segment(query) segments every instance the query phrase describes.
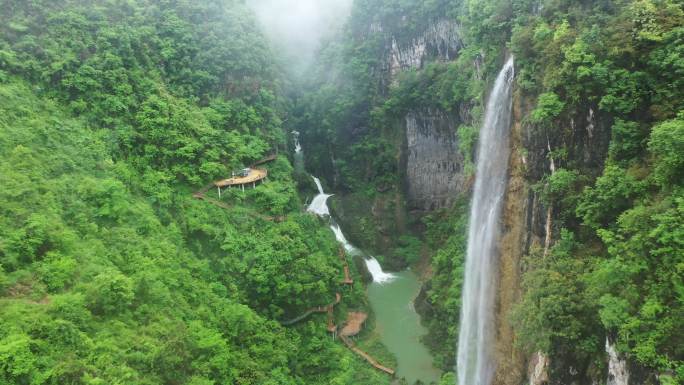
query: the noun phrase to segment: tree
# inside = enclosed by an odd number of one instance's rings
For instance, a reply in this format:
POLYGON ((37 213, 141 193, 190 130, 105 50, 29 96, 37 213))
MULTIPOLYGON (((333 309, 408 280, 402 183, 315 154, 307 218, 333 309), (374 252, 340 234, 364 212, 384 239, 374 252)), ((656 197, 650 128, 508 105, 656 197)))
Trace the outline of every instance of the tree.
POLYGON ((114 269, 109 269, 98 274, 94 277, 92 285, 88 289, 87 299, 89 308, 96 314, 103 315, 114 315, 126 310, 131 303, 134 297, 133 286, 132 280, 114 269))

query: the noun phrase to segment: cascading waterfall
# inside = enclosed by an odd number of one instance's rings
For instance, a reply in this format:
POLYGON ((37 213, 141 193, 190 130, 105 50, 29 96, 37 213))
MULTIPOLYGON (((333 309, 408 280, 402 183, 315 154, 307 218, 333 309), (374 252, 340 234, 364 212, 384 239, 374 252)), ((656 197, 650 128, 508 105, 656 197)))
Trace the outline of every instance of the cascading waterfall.
MULTIPOLYGON (((313 177, 319 193, 314 198, 306 210, 322 217, 330 215, 329 209, 327 205, 327 199, 333 195, 325 193, 319 178, 313 177)), ((384 272, 379 263, 373 256, 365 256, 364 259, 369 272, 372 277, 374 282, 381 283, 389 282, 395 277, 393 274, 384 272)), ((346 251, 353 254, 361 252, 347 241, 338 224, 330 217, 331 222, 330 227, 335 235, 338 242, 343 245, 346 251)))
POLYGON ((319 178, 313 177, 314 180, 319 192, 314 198, 308 207, 307 210, 314 213, 319 216, 329 216, 330 214, 329 209, 327 205, 327 200, 332 194, 326 194, 323 189, 319 178))
POLYGON ((495 328, 494 317, 497 265, 497 245, 500 238, 500 219, 507 178, 508 163, 510 152, 509 144, 512 98, 511 92, 514 75, 514 60, 510 57, 497 77, 486 107, 484 123, 480 133, 477 160, 477 168, 470 217, 465 275, 462 297, 462 304, 457 361, 459 385, 491 385, 495 369, 493 350, 495 328))
POLYGON ((375 257, 370 256, 364 259, 368 270, 372 277, 374 282, 379 283, 385 283, 390 281, 394 279, 395 275, 391 273, 387 273, 383 271, 381 266, 375 257))
POLYGON ((302 152, 302 148, 299 139, 300 134, 297 130, 293 131, 292 132, 294 138, 294 142, 295 146, 294 147, 295 153, 299 154, 300 153, 302 152))
MULTIPOLYGON (((331 215, 327 203, 330 194, 326 194, 319 179, 312 176, 318 191, 307 210, 329 221, 329 225, 340 245, 342 245, 348 255, 363 258, 373 281, 367 288, 368 300, 375 314, 376 330, 382 342, 395 354, 397 361, 396 372, 397 376, 406 378, 410 384, 420 379, 425 383, 433 383, 439 380, 441 372, 433 366, 433 358, 427 348, 420 343, 420 338, 426 334, 426 330, 420 323, 420 319, 413 306, 413 302, 420 289, 420 281, 414 273, 408 270, 394 274, 384 272, 376 258, 367 255, 348 242, 340 227, 331 215)), ((302 156, 302 148, 299 143, 299 132, 293 132, 295 159, 301 166, 300 171, 304 172, 302 156)))

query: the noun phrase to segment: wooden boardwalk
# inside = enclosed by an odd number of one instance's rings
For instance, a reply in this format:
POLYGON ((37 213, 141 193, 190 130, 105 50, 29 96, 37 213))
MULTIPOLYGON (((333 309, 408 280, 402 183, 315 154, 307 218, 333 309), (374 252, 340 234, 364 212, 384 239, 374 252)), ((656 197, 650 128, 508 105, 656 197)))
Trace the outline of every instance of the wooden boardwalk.
MULTIPOLYGON (((367 313, 357 312, 348 312, 347 319, 345 325, 340 332, 339 337, 347 347, 366 361, 375 368, 393 376, 396 372, 392 369, 384 366, 367 353, 358 348, 348 337, 358 334, 367 317, 367 313)), ((292 325, 304 320, 314 313, 327 313, 327 330, 335 336, 337 335, 338 329, 334 322, 333 312, 336 305, 340 302, 342 297, 340 293, 336 293, 336 297, 334 302, 325 306, 314 307, 309 309, 299 316, 289 320, 281 321, 282 325, 287 326, 292 325)), ((346 255, 343 248, 339 248, 339 258, 343 261, 344 279, 343 284, 352 285, 353 281, 350 276, 349 267, 346 259, 346 255)))
MULTIPOLYGON (((192 194, 194 198, 205 201, 211 204, 230 211, 233 207, 232 206, 219 200, 214 199, 206 196, 206 193, 212 188, 218 188, 219 192, 219 199, 221 195, 221 188, 223 187, 236 185, 244 187, 245 184, 253 184, 266 178, 268 174, 267 170, 261 169, 251 168, 249 176, 243 177, 234 177, 210 183, 199 190, 192 194)), ((282 222, 286 217, 272 217, 263 215, 256 213, 249 213, 251 216, 274 222, 282 222)), ((253 164, 255 165, 263 164, 275 160, 278 156, 274 154, 267 157, 253 164)))
POLYGON ((388 374, 393 376, 396 372, 392 369, 382 365, 370 355, 355 346, 355 345, 347 336, 340 335, 340 338, 348 348, 366 360, 370 364, 377 369, 382 371, 388 374))
MULTIPOLYGON (((208 197, 202 193, 198 192, 192 194, 195 199, 202 200, 216 206, 226 210, 230 210, 235 209, 227 203, 208 197)), ((254 218, 256 218, 271 222, 275 222, 277 223, 282 222, 286 220, 286 216, 269 216, 260 214, 254 212, 246 211, 246 214, 254 218)))
POLYGON ((340 259, 343 263, 344 279, 342 283, 348 285, 352 285, 353 281, 350 276, 350 272, 348 263, 346 259, 346 255, 343 247, 340 247, 338 253, 340 259))
POLYGON ((335 306, 340 302, 342 297, 340 293, 336 293, 335 301, 327 305, 323 306, 313 307, 306 310, 305 312, 298 316, 289 320, 281 321, 281 325, 285 326, 289 326, 299 322, 307 318, 312 314, 317 313, 331 313, 335 306))
POLYGON ((278 155, 276 154, 272 154, 254 163, 250 166, 252 168, 258 165, 259 165, 270 162, 276 159, 278 155))
MULTIPOLYGON (((232 206, 226 203, 206 196, 206 192, 214 185, 213 184, 204 187, 191 195, 196 199, 202 200, 213 205, 221 208, 226 210, 230 210, 234 209, 232 206)), ((275 216, 277 217, 268 216, 253 212, 248 211, 247 214, 252 217, 272 222, 283 222, 287 218, 284 216, 275 216)))
POLYGON ((214 185, 219 188, 222 188, 236 186, 243 186, 251 184, 254 186, 256 182, 260 181, 266 178, 268 174, 267 170, 255 168, 250 168, 248 176, 236 176, 226 179, 221 180, 214 182, 214 185))

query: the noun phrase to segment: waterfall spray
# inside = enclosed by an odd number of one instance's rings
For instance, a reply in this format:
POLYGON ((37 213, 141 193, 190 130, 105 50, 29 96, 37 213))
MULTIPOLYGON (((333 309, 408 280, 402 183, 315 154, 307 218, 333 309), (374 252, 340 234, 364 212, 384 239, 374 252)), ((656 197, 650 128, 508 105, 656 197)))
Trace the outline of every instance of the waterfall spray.
POLYGON ((486 106, 485 116, 479 139, 476 176, 470 216, 465 275, 462 297, 462 305, 457 360, 457 371, 460 385, 490 385, 495 371, 495 364, 492 352, 494 341, 493 336, 495 332, 494 311, 495 294, 498 286, 496 282, 498 253, 497 246, 500 236, 500 216, 507 178, 507 169, 510 152, 509 143, 512 98, 511 93, 514 70, 513 58, 510 58, 499 73, 486 106))

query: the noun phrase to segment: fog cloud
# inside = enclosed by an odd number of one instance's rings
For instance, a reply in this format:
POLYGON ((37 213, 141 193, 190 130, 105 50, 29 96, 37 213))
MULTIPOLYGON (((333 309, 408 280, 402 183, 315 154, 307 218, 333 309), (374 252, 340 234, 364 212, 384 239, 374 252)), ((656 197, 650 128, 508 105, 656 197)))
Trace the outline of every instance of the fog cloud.
POLYGON ((254 10, 261 25, 266 34, 270 39, 275 49, 279 51, 286 60, 293 65, 292 69, 298 71, 310 64, 321 40, 340 28, 349 14, 351 8, 352 0, 247 0, 247 4, 254 10))

